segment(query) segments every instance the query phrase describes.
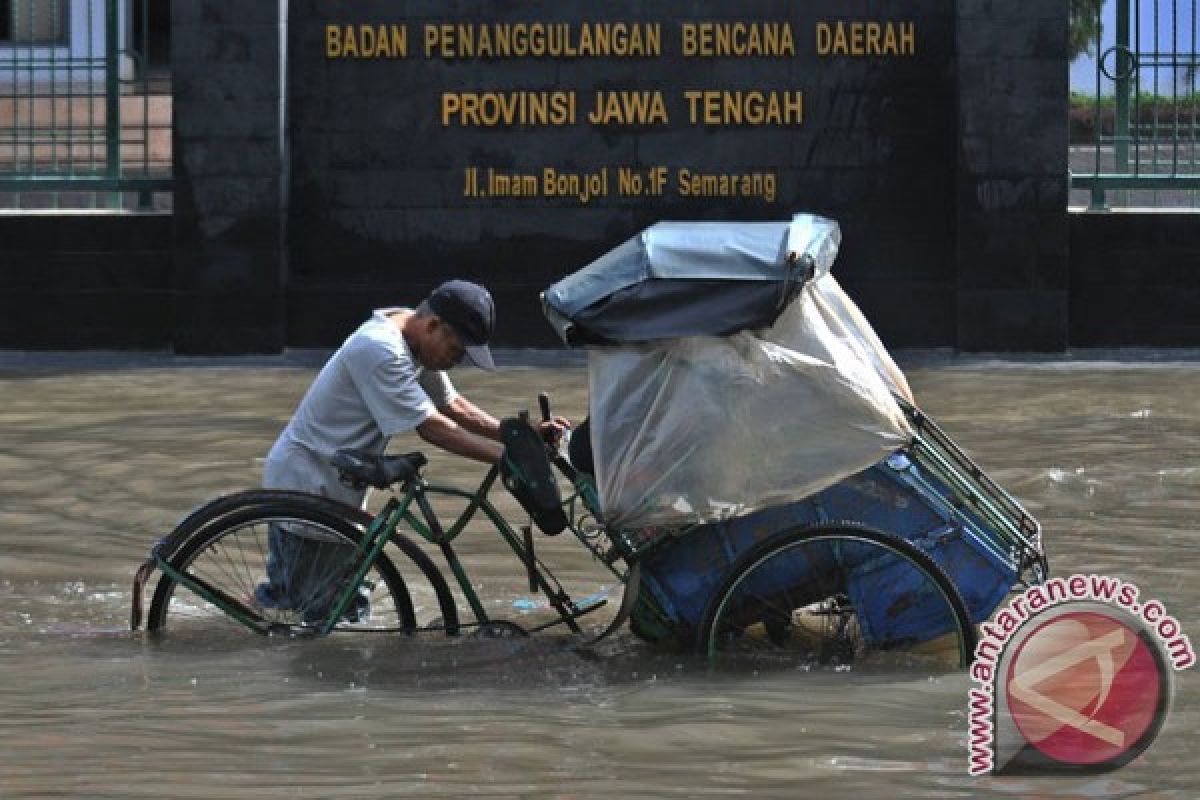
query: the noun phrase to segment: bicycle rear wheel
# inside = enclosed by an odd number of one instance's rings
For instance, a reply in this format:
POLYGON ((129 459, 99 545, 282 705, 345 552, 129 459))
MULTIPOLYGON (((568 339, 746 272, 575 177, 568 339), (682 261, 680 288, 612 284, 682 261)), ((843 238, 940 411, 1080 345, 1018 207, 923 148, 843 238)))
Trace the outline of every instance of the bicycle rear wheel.
POLYGON ((761 542, 738 559, 708 605, 696 645, 715 664, 776 662, 781 665, 843 665, 861 663, 881 651, 903 651, 931 658, 938 664, 967 666, 977 638, 963 599, 946 572, 922 550, 897 536, 846 522, 816 528, 788 530, 761 542))
MULTIPOLYGON (((165 573, 155 590, 147 622, 148 630, 202 631, 233 627, 247 629, 231 613, 241 617, 260 632, 313 633, 328 616, 335 598, 353 572, 363 534, 354 524, 324 508, 321 503, 294 499, 280 504, 252 506, 219 516, 196 531, 168 561, 170 568, 199 586, 197 590, 165 573)), ((361 630, 414 631, 417 625, 412 598, 404 580, 385 552, 372 565, 335 630, 361 630)))

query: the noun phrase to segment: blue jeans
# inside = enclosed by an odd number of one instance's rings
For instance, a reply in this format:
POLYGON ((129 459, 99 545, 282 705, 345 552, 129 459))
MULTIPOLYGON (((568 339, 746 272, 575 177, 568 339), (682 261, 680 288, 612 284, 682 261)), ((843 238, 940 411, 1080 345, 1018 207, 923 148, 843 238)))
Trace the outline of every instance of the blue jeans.
POLYGON ((269 549, 267 564, 267 581, 256 587, 255 598, 263 607, 300 611, 307 621, 316 621, 326 616, 357 550, 346 541, 325 541, 287 530, 287 524, 271 523, 268 535, 269 549))

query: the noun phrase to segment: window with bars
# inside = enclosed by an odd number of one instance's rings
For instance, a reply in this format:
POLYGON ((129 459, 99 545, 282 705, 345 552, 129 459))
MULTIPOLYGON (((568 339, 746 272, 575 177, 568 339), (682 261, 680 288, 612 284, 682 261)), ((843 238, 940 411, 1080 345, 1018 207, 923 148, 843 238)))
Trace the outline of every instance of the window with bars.
POLYGON ((68 34, 69 0, 0 0, 0 44, 66 44, 68 34))

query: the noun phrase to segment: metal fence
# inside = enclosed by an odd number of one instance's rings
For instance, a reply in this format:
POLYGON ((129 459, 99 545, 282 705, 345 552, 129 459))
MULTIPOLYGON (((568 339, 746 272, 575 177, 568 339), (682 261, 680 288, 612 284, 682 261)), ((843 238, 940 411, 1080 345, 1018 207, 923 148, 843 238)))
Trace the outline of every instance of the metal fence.
POLYGON ((1094 65, 1094 90, 1073 92, 1070 119, 1071 203, 1094 210, 1124 207, 1196 208, 1200 203, 1200 61, 1197 57, 1197 0, 1109 0, 1096 10, 1094 22, 1097 35, 1090 58, 1094 65))
POLYGON ((167 53, 169 31, 157 30, 151 14, 151 0, 0 0, 0 119, 0 208, 19 209, 72 208, 163 209, 171 206, 171 92, 167 53))

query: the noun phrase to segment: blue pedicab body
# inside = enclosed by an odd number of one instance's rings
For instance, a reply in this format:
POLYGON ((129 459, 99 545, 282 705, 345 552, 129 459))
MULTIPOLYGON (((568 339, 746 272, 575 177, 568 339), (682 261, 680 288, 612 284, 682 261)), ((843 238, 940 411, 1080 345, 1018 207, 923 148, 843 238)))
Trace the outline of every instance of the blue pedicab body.
MULTIPOLYGON (((699 628, 715 596, 744 556, 765 542, 797 529, 862 527, 893 534, 930 556, 954 583, 974 624, 985 622, 1015 586, 1042 582, 1049 571, 1042 551, 1039 524, 1008 494, 993 483, 930 419, 914 409, 908 410, 921 432, 913 444, 801 501, 769 507, 742 516, 690 528, 678 537, 648 549, 641 568, 642 603, 635 615, 635 628, 649 638, 688 635, 699 628)), ((753 576, 750 591, 768 596, 777 588, 820 583, 832 573, 839 573, 867 640, 884 647, 929 641, 949 631, 953 623, 933 586, 902 559, 868 545, 833 540, 824 547, 797 549, 782 558, 776 558, 753 576)))

